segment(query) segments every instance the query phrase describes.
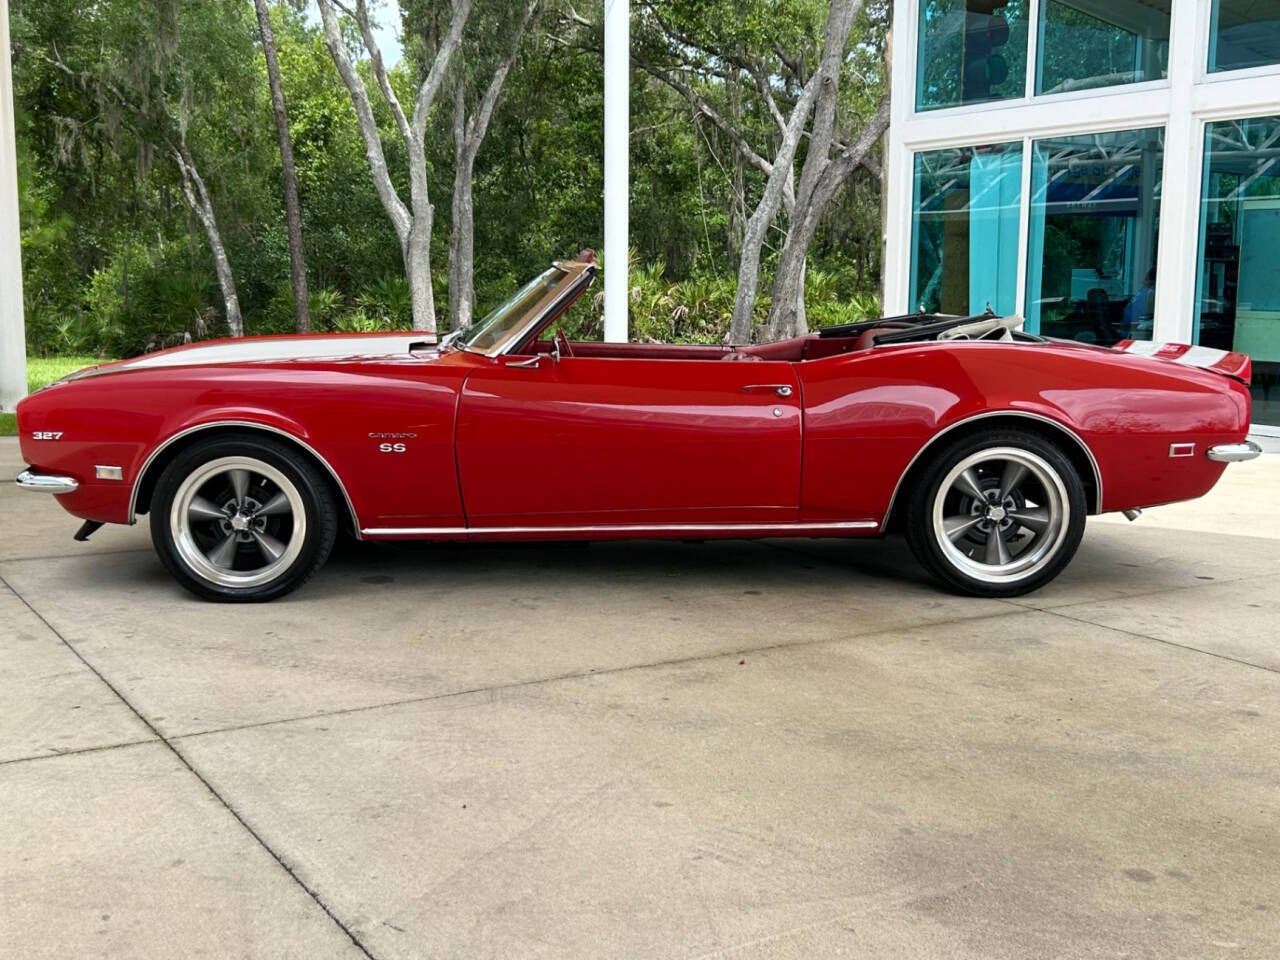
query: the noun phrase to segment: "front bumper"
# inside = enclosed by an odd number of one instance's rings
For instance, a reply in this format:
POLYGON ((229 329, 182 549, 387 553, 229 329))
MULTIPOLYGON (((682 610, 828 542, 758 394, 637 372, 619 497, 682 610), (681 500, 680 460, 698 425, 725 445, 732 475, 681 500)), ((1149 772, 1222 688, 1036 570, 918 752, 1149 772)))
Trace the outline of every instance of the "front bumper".
POLYGON ((1241 462, 1251 460, 1259 456, 1262 452, 1262 448, 1256 443, 1247 440, 1240 443, 1215 445, 1209 448, 1206 453, 1208 459, 1219 462, 1241 462))
POLYGON ((19 488, 30 491, 56 494, 65 494, 75 492, 78 488, 78 482, 70 477, 57 475, 39 474, 26 470, 19 474, 15 481, 19 488))

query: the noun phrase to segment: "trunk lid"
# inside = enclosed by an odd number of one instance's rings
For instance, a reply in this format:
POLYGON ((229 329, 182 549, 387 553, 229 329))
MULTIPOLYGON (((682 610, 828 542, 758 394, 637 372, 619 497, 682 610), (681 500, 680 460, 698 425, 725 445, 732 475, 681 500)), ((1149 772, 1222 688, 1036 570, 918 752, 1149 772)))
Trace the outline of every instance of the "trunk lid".
POLYGON ((1114 351, 1208 370, 1237 380, 1247 385, 1251 378, 1251 358, 1246 354, 1193 345, 1129 339, 1120 341, 1112 347, 1114 351))

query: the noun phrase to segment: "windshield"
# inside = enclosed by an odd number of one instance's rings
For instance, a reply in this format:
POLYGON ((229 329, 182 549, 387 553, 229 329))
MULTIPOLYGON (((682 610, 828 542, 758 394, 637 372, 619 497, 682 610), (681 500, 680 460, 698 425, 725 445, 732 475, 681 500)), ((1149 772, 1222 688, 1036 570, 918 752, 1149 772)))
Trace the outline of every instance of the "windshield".
POLYGON ((557 267, 552 267, 524 286, 486 316, 465 339, 464 346, 467 350, 486 351, 502 343, 515 329, 520 320, 559 283, 567 276, 567 272, 557 267))

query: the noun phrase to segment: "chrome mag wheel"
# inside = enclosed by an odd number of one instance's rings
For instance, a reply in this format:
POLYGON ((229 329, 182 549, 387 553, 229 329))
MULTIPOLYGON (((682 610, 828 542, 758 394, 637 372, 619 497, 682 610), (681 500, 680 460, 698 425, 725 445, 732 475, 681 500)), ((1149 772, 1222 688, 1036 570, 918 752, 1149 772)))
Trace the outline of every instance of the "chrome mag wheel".
POLYGON ((247 456, 225 456, 202 463, 182 480, 173 497, 168 519, 174 547, 184 564, 196 575, 221 587, 248 588, 268 583, 288 571, 302 551, 306 536, 307 514, 300 491, 285 473, 263 460, 247 456))
POLYGON ((945 561, 964 576, 993 585, 1010 585, 1034 576, 1054 560, 1072 525, 1070 499, 1060 473, 1043 457, 1030 450, 1012 446, 994 446, 968 454, 953 465, 936 488, 931 511, 933 535, 945 561))

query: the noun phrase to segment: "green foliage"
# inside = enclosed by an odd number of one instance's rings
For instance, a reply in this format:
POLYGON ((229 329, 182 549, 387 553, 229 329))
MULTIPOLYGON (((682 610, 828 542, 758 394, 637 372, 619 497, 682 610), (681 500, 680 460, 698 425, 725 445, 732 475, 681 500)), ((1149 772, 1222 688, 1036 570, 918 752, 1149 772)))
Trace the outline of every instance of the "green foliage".
POLYGON ((311 287, 309 291, 309 308, 313 324, 318 329, 333 329, 341 315, 344 303, 344 298, 342 292, 332 287, 311 287))
POLYGON ((408 282, 402 274, 386 274, 363 289, 357 296, 355 301, 358 309, 386 329, 409 329, 412 324, 410 293, 408 282))
POLYGON ((212 304, 217 302, 216 284, 212 270, 193 248, 195 241, 186 238, 156 251, 134 244, 122 246, 106 264, 91 275, 86 286, 76 327, 78 341, 50 343, 34 352, 64 352, 69 349, 96 349, 127 357, 164 343, 180 340, 186 333, 195 338, 225 334, 225 328, 212 304))
MULTIPOLYGON (((165 111, 186 122, 186 135, 209 189, 235 277, 247 333, 287 333, 294 327, 278 153, 252 7, 237 0, 108 0, 87 6, 70 0, 12 0, 11 9, 27 337, 33 356, 79 351, 124 356, 175 338, 224 335, 223 306, 207 241, 184 200, 176 166, 164 150, 165 111), (128 114, 103 91, 108 81, 156 108, 145 119, 128 114), (51 58, 73 65, 74 78, 50 63, 51 58)), ((480 316, 548 262, 602 244, 602 66, 597 29, 577 27, 552 3, 524 39, 475 165, 476 294, 480 316)), ((631 315, 635 339, 722 341, 732 309, 744 201, 754 203, 764 181, 725 135, 670 88, 639 69, 632 73, 631 315)), ((314 329, 404 329, 411 323, 401 250, 372 185, 359 129, 316 22, 290 2, 271 9, 297 167, 314 329)), ((676 0, 636 10, 636 50, 660 56, 652 13, 688 41, 684 49, 700 64, 689 78, 709 101, 736 117, 763 152, 777 131, 757 89, 729 86, 714 68, 727 57, 761 56, 786 97, 796 87, 777 51, 812 67, 820 48, 826 5, 822 0, 676 0)), ((810 326, 843 321, 872 311, 879 277, 879 183, 858 174, 832 206, 813 243, 806 283, 810 326)), ((443 314, 452 180, 451 95, 446 85, 429 122, 427 159, 435 218, 432 252, 438 310, 443 314)), ((866 115, 881 90, 885 5, 872 2, 847 59, 841 94, 848 116, 866 115)), ((402 2, 406 58, 392 70, 392 83, 408 106, 449 5, 445 0, 402 2)), ((505 0, 478 0, 464 43, 469 96, 479 96, 510 24, 505 0)), ((407 199, 407 162, 399 134, 363 63, 393 178, 407 199)), ((600 336, 602 301, 597 288, 564 321, 578 334, 600 336)), ((773 230, 766 248, 761 289, 766 294, 781 232, 773 230)), ((584 0, 575 10, 594 25, 601 22, 603 0, 584 0)), ((763 321, 769 304, 762 296, 755 313, 763 321)), ((395 7, 374 7, 385 19, 395 7)))
MULTIPOLYGON (((698 264, 692 273, 679 280, 669 279, 664 262, 659 261, 645 265, 632 265, 630 272, 629 313, 632 340, 642 342, 725 343, 736 294, 736 276, 705 270, 698 264)), ((806 299, 810 328, 854 322, 881 315, 878 297, 871 293, 857 291, 855 274, 848 267, 827 269, 811 268, 806 272, 806 299)), ((581 297, 559 325, 572 340, 600 339, 603 329, 603 297, 598 288, 581 297)), ((770 302, 763 296, 756 305, 755 323, 766 321, 770 302)))

